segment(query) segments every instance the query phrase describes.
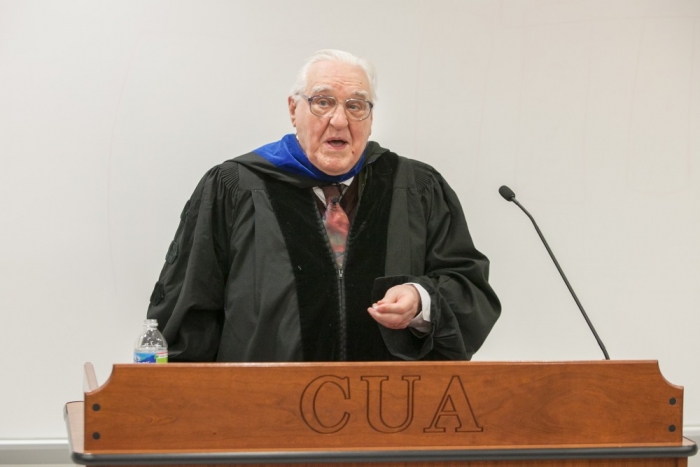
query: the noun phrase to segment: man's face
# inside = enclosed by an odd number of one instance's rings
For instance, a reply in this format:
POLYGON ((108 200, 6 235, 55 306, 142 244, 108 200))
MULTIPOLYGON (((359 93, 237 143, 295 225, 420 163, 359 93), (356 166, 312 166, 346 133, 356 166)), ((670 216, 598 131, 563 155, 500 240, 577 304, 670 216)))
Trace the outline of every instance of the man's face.
POLYGON ((370 99, 370 85, 367 75, 361 67, 335 61, 324 61, 313 64, 308 70, 306 95, 310 97, 317 95, 332 96, 339 102, 332 114, 326 117, 319 117, 311 113, 308 103, 302 97, 297 103, 291 95, 288 100, 291 121, 297 131, 297 138, 308 159, 316 168, 329 175, 340 175, 348 172, 361 157, 371 133, 372 115, 361 121, 348 120, 344 106, 345 101, 350 98, 361 98, 370 99))

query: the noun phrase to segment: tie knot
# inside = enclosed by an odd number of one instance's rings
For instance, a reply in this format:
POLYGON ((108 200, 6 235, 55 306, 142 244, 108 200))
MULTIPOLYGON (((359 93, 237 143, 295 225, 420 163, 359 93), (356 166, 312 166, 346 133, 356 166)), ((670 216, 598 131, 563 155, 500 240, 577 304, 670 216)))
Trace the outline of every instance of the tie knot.
POLYGON ((330 185, 320 186, 323 192, 326 199, 326 203, 329 204, 334 203, 338 203, 342 197, 343 193, 343 190, 340 184, 334 184, 330 185))

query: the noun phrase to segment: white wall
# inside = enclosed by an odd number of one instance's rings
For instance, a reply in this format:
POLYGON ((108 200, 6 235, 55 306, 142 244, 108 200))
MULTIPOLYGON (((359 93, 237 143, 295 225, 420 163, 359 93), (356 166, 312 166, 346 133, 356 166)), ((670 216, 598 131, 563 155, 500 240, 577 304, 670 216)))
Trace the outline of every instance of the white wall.
POLYGON ((700 355, 697 338, 700 316, 700 2, 673 0, 457 0, 149 1, 0 1, 0 212, 0 341, 5 349, 0 355, 0 440, 65 438, 62 410, 65 401, 82 399, 82 363, 94 361, 102 383, 114 362, 127 362, 181 210, 201 175, 211 166, 290 133, 285 98, 299 64, 316 49, 343 48, 373 60, 380 72, 373 138, 398 153, 431 163, 446 176, 461 197, 476 245, 492 259, 492 281, 504 304, 504 313, 477 360, 561 360, 600 359, 601 354, 526 216, 496 193, 499 186, 507 183, 536 218, 614 359, 656 359, 670 382, 685 386, 685 429, 700 427, 700 355))

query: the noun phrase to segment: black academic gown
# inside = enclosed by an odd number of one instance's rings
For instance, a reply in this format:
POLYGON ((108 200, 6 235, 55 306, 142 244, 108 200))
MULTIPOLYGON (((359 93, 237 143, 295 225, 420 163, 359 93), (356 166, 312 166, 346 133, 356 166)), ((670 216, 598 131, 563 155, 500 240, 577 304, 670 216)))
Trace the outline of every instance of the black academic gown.
POLYGON ((214 167, 202 179, 181 215, 181 222, 152 295, 147 317, 157 319, 169 346, 170 361, 213 361, 260 362, 309 361, 445 360, 469 359, 483 342, 500 314, 500 303, 487 281, 489 262, 474 246, 457 196, 440 175, 428 165, 398 156, 370 141, 360 175, 360 201, 348 238, 344 270, 336 269, 312 188, 317 182, 282 171, 252 152, 214 167), (432 330, 426 335, 410 329, 390 330, 376 323, 365 310, 391 286, 408 282, 420 283, 430 294, 432 330))

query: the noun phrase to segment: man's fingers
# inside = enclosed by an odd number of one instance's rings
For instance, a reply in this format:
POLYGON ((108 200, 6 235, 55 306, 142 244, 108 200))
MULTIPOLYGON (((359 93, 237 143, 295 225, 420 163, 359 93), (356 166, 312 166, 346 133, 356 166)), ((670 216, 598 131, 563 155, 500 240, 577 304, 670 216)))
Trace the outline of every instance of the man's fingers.
POLYGON ((371 316, 379 323, 387 328, 396 329, 402 329, 408 326, 418 311, 420 304, 420 296, 415 288, 411 285, 403 284, 389 289, 383 298, 374 304, 368 310, 371 316))
POLYGON ((389 311, 386 310, 386 305, 378 308, 369 308, 368 311, 373 318, 380 324, 388 328, 395 329, 402 329, 406 327, 411 320, 405 314, 389 311))

